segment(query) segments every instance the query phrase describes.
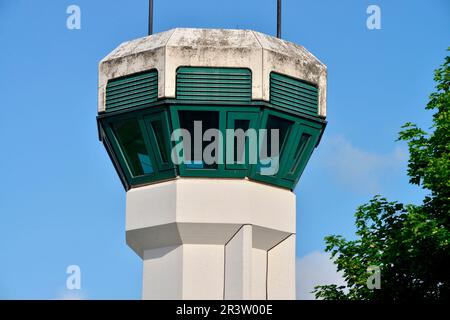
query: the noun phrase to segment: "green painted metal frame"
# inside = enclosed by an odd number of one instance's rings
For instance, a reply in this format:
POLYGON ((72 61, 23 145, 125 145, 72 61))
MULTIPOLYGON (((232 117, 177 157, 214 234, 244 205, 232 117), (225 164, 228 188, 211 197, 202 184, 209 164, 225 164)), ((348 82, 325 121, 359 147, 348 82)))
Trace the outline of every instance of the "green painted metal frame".
MULTIPOLYGON (((249 104, 217 104, 181 103, 175 100, 168 99, 163 101, 159 101, 133 110, 122 110, 114 112, 105 113, 98 116, 99 130, 104 133, 101 138, 108 138, 104 143, 126 189, 159 181, 173 179, 178 175, 189 177, 234 178, 242 178, 247 177, 252 180, 275 185, 285 188, 293 189, 297 183, 315 147, 318 143, 327 122, 320 118, 300 117, 296 114, 272 108, 270 104, 257 102, 249 104), (258 129, 265 128, 269 114, 275 116, 292 121, 294 125, 280 154, 280 166, 278 172, 275 176, 265 176, 257 173, 257 165, 245 163, 232 165, 228 164, 219 164, 217 169, 197 169, 187 168, 182 164, 177 166, 172 163, 169 152, 168 157, 170 164, 162 164, 157 140, 149 124, 150 119, 159 119, 163 121, 165 129, 165 138, 168 146, 172 147, 176 144, 170 140, 170 133, 179 126, 178 110, 199 110, 219 112, 219 127, 225 139, 227 129, 234 129, 234 121, 239 119, 251 121, 250 127, 258 129), (131 118, 137 118, 144 135, 147 147, 150 151, 152 163, 156 169, 153 174, 136 177, 132 176, 118 142, 115 137, 111 127, 112 122, 125 120, 131 118), (307 144, 299 156, 295 157, 298 144, 303 134, 310 136, 307 144), (296 164, 296 168, 293 173, 291 167, 296 164), (287 154, 284 150, 288 150, 287 154)), ((246 142, 246 154, 248 154, 248 142, 246 142)), ((227 149, 224 143, 223 152, 227 149)))
MULTIPOLYGON (((236 129, 235 124, 237 120, 249 120, 249 128, 255 129, 258 132, 259 128, 260 113, 258 109, 257 111, 254 110, 246 112, 240 110, 235 112, 232 111, 227 113, 227 129, 236 129)), ((250 157, 249 159, 250 145, 247 136, 245 140, 244 151, 245 158, 243 163, 226 163, 226 169, 229 170, 248 170, 250 166, 250 157)), ((232 145, 226 145, 225 149, 229 148, 234 150, 234 138, 232 145)), ((246 177, 246 172, 241 173, 246 177)), ((258 146, 258 139, 256 142, 258 146)))
MULTIPOLYGON (((195 100, 171 99, 157 99, 157 91, 154 99, 141 103, 128 105, 122 108, 108 109, 97 117, 100 138, 104 143, 110 157, 126 189, 163 180, 173 179, 177 176, 223 178, 248 178, 257 181, 291 189, 295 187, 315 147, 319 143, 326 124, 324 118, 313 112, 306 112, 302 109, 277 103, 263 101, 251 100, 251 74, 249 70, 250 81, 245 84, 250 87, 250 95, 244 100, 229 98, 210 101, 206 99, 195 100), (275 116, 291 121, 293 125, 281 152, 278 173, 273 176, 265 176, 258 173, 258 165, 248 163, 248 157, 244 163, 230 164, 222 163, 218 165, 217 169, 200 169, 188 168, 185 164, 174 165, 171 160, 170 152, 175 143, 171 141, 170 135, 173 130, 180 127, 178 112, 183 110, 193 110, 214 111, 219 113, 219 129, 222 133, 223 138, 226 139, 226 129, 235 129, 235 120, 249 120, 251 128, 258 130, 266 127, 269 116, 275 116), (151 174, 139 176, 133 176, 112 128, 113 123, 131 118, 136 119, 143 134, 145 145, 155 171, 151 174), (167 161, 163 160, 157 137, 152 126, 152 121, 160 121, 163 129, 163 139, 170 148, 166 149, 165 157, 167 161)), ((228 71, 233 72, 233 68, 214 68, 228 71)), ((227 146, 224 142, 222 152, 224 156, 227 146)), ((248 141, 246 141, 245 149, 248 156, 248 141)), ((218 87, 218 92, 227 93, 227 89, 222 92, 218 87)), ((205 68, 195 69, 203 72, 205 68)))
POLYGON ((146 112, 136 111, 125 113, 103 118, 100 122, 101 127, 105 134, 105 136, 108 140, 108 145, 112 150, 112 155, 120 167, 120 176, 127 180, 123 182, 127 190, 132 186, 137 186, 157 181, 170 179, 177 176, 177 172, 175 167, 170 158, 170 154, 166 154, 169 163, 162 163, 160 151, 156 137, 153 133, 153 129, 150 126, 148 122, 154 119, 161 121, 164 132, 164 136, 167 144, 171 146, 170 135, 171 130, 168 115, 167 108, 153 108, 146 112), (115 135, 112 124, 129 119, 136 119, 139 124, 140 130, 144 139, 145 146, 148 152, 154 171, 153 173, 139 176, 134 176, 130 168, 125 155, 115 135))
MULTIPOLYGON (((235 114, 236 112, 249 113, 258 113, 260 109, 257 109, 245 106, 233 106, 235 107, 228 106, 206 105, 171 105, 170 108, 173 130, 181 128, 178 113, 180 111, 187 110, 192 111, 197 110, 218 112, 219 116, 219 130, 221 133, 224 140, 226 137, 226 129, 231 129, 235 126, 229 126, 227 122, 229 112, 235 114)), ((185 163, 178 164, 178 169, 181 176, 194 177, 211 177, 234 178, 242 178, 246 176, 246 172, 240 167, 227 169, 225 159, 226 144, 224 142, 221 150, 223 159, 224 159, 223 163, 219 163, 217 169, 200 169, 188 168, 185 163)), ((175 141, 176 145, 179 141, 175 141)))
POLYGON ((274 175, 259 175, 257 166, 252 166, 249 178, 270 184, 274 184, 283 187, 293 189, 298 181, 311 155, 313 150, 317 144, 324 126, 301 119, 285 113, 269 109, 265 109, 262 116, 260 127, 265 128, 270 115, 291 121, 293 125, 281 150, 280 151, 278 172, 274 175), (296 157, 295 153, 302 134, 307 134, 311 136, 303 151, 296 157), (292 163, 297 164, 296 169, 294 173, 288 172, 290 163, 292 168, 292 163), (303 156, 305 157, 302 159, 296 159, 303 156))
POLYGON ((148 136, 150 137, 152 149, 155 156, 155 161, 157 165, 158 171, 173 170, 175 165, 171 162, 170 151, 169 149, 162 149, 158 140, 157 135, 153 126, 152 123, 158 121, 161 123, 163 132, 162 130, 163 139, 162 143, 165 143, 166 146, 171 146, 171 141, 170 136, 171 132, 170 128, 171 128, 168 118, 168 113, 165 109, 164 111, 152 113, 143 116, 144 121, 148 136))

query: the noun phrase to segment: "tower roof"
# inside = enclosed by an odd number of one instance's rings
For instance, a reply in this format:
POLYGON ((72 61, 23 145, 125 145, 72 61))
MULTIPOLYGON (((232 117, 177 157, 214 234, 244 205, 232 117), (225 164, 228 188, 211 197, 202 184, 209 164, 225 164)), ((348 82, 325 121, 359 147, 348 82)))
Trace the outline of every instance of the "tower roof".
POLYGON ((178 28, 122 43, 101 61, 99 67, 99 98, 98 111, 102 113, 105 109, 105 88, 108 80, 151 69, 158 69, 158 98, 175 98, 176 90, 176 70, 183 66, 233 67, 248 68, 252 73, 252 99, 269 101, 270 89, 270 72, 277 72, 315 84, 319 90, 319 115, 326 116, 326 83, 327 71, 326 66, 302 46, 251 30, 178 28))

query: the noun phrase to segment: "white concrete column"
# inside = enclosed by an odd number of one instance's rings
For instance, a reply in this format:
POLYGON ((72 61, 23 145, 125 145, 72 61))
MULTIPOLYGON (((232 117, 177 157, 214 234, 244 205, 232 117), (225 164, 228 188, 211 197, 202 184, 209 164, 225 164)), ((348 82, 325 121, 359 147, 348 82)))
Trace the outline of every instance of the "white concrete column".
POLYGON ((295 299, 295 195, 290 191, 244 180, 178 179, 173 181, 132 189, 127 194, 127 243, 143 260, 143 299, 295 299))
POLYGON ((251 299, 251 285, 252 279, 251 275, 252 255, 252 225, 243 225, 241 228, 225 246, 225 291, 224 299, 228 300, 245 299, 251 299))
POLYGON ((182 246, 169 246, 171 247, 166 247, 147 250, 144 252, 143 263, 143 282, 142 293, 143 299, 182 299, 183 295, 183 250, 182 246))
POLYGON ((183 247, 184 262, 183 260, 183 299, 199 300, 208 300, 206 299, 218 300, 223 299, 224 260, 224 245, 218 245, 190 244, 185 244, 183 247))
POLYGON ((183 245, 166 247, 149 250, 144 251, 143 268, 143 299, 157 299, 161 300, 170 299, 186 299, 190 300, 223 299, 224 259, 224 246, 220 245, 188 244, 183 245))
POLYGON ((251 299, 256 300, 263 300, 267 299, 267 251, 263 249, 256 248, 252 248, 252 256, 251 275, 252 279, 251 284, 251 299))
POLYGON ((268 251, 268 270, 267 277, 268 281, 267 286, 267 298, 271 300, 284 299, 295 299, 296 295, 295 282, 296 282, 295 267, 295 234, 292 234, 280 243, 268 251))

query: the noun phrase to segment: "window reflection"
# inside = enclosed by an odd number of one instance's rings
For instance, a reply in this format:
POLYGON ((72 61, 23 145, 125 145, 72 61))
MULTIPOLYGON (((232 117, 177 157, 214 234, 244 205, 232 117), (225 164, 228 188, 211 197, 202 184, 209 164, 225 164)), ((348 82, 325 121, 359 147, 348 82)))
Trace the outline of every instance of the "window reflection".
POLYGON ((133 176, 140 176, 153 173, 154 171, 150 156, 145 145, 144 139, 137 120, 135 119, 130 119, 128 120, 122 121, 113 125, 113 129, 117 140, 129 166, 133 176))
MULTIPOLYGON (((191 143, 190 150, 185 148, 184 147, 185 153, 184 157, 186 166, 189 169, 217 169, 217 163, 208 164, 203 161, 203 149, 212 142, 203 140, 203 134, 209 129, 219 129, 219 112, 215 111, 193 111, 191 110, 187 111, 179 111, 179 116, 180 128, 188 130, 191 137, 191 143), (194 122, 198 122, 199 127, 201 125, 201 136, 197 138, 194 134, 194 122), (195 139, 203 141, 199 144, 194 142, 195 139)), ((219 155, 213 154, 213 158, 219 155)))

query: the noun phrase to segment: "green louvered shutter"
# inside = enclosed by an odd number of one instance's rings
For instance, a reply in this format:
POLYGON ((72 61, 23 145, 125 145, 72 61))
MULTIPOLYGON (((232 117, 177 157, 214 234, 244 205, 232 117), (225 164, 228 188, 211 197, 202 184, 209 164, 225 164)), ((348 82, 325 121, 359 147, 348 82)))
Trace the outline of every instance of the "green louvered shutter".
POLYGON ((315 116, 318 116, 318 89, 314 86, 306 82, 283 75, 275 73, 271 73, 270 80, 270 102, 275 105, 281 107, 315 116))
POLYGON ((177 71, 177 80, 176 93, 177 99, 184 100, 195 101, 250 102, 252 94, 251 71, 244 68, 227 68, 193 67, 180 67, 177 71))
POLYGON ((106 87, 106 111, 110 111, 139 106, 156 101, 158 97, 158 74, 156 69, 109 80, 106 87))

